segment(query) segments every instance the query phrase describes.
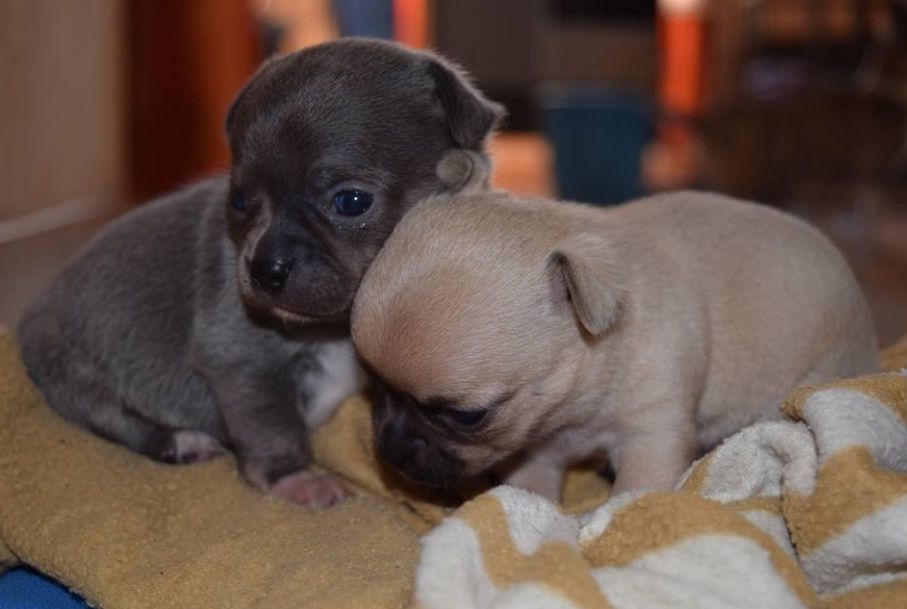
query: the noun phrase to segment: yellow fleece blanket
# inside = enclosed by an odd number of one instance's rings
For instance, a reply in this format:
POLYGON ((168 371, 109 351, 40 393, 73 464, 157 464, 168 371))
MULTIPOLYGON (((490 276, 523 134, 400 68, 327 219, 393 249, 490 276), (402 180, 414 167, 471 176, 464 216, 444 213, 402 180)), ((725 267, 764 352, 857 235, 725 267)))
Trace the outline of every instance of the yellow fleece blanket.
MULTIPOLYGON (((618 495, 599 508, 608 490, 594 474, 576 474, 568 480, 563 511, 540 497, 505 486, 481 495, 453 512, 393 489, 373 455, 367 403, 352 398, 314 439, 318 462, 348 479, 359 493, 353 499, 324 512, 314 512, 259 495, 242 482, 229 459, 185 467, 157 464, 70 426, 49 409, 27 379, 11 336, 0 331, 0 569, 24 562, 48 573, 104 609, 175 608, 337 608, 418 606, 423 608, 518 607, 769 607, 907 607, 907 375, 890 373, 797 390, 783 406, 791 420, 754 425, 737 434, 692 467, 677 492, 618 495)), ((887 367, 907 366, 907 340, 885 354, 887 367)))

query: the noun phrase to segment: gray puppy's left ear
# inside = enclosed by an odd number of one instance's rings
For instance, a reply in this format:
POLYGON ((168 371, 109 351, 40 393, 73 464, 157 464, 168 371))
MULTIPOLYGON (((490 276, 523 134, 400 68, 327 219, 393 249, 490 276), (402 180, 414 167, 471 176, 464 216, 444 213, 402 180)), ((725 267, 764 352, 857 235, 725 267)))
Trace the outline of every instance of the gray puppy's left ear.
POLYGON ((436 173, 446 190, 459 193, 469 193, 487 189, 490 175, 491 165, 489 159, 484 155, 472 151, 461 149, 452 149, 445 153, 437 164, 436 173))
POLYGON ((469 80, 464 71, 433 54, 429 53, 428 72, 435 85, 435 91, 444 111, 450 136, 455 146, 475 150, 482 150, 487 137, 506 113, 502 106, 487 99, 469 80))
POLYGON ((624 305, 624 290, 619 273, 609 261, 609 257, 602 244, 591 239, 584 239, 579 243, 555 250, 549 254, 547 262, 553 293, 553 298, 563 306, 571 308, 585 330, 593 337, 598 337, 616 325, 621 316, 624 305))

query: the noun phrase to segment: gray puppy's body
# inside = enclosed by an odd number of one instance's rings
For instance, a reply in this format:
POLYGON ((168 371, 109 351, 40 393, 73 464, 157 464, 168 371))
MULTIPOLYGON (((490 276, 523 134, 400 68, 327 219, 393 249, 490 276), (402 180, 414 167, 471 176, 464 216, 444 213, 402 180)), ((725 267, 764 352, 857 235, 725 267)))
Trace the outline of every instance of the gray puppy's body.
POLYGON ((828 239, 802 221, 768 208, 702 192, 663 195, 607 210, 560 202, 517 199, 495 193, 429 200, 416 207, 394 232, 362 283, 353 311, 353 338, 365 361, 383 378, 385 396, 374 412, 378 449, 403 473, 424 483, 447 484, 499 467, 508 482, 557 499, 565 467, 598 453, 607 454, 617 474, 615 490, 671 487, 699 452, 762 416, 777 416, 779 400, 799 384, 878 369, 874 331, 868 307, 844 259, 828 239))
MULTIPOLYGON (((227 236, 223 210, 228 188, 226 178, 215 178, 149 204, 116 221, 99 234, 32 305, 19 324, 25 363, 52 405, 67 404, 61 411, 71 420, 103 436, 122 443, 153 458, 177 462, 207 457, 230 443, 215 391, 268 394, 279 391, 281 399, 311 426, 318 425, 341 399, 359 387, 362 379, 343 328, 279 328, 255 321, 246 314, 237 288, 236 253, 227 236)), ((256 412, 241 413, 254 419, 256 412)))
POLYGON ((397 222, 415 202, 433 193, 457 191, 462 175, 448 175, 459 157, 486 165, 485 141, 502 111, 476 91, 458 70, 436 55, 374 40, 343 39, 267 61, 237 98, 226 121, 232 156, 230 178, 216 178, 143 207, 110 225, 77 256, 29 309, 18 328, 26 366, 51 406, 68 418, 108 438, 159 460, 185 462, 211 457, 225 447, 235 452, 244 476, 259 488, 299 503, 322 507, 346 496, 342 485, 329 475, 312 473, 309 428, 324 421, 344 396, 356 390, 362 377, 348 338, 348 313, 362 274, 397 222))

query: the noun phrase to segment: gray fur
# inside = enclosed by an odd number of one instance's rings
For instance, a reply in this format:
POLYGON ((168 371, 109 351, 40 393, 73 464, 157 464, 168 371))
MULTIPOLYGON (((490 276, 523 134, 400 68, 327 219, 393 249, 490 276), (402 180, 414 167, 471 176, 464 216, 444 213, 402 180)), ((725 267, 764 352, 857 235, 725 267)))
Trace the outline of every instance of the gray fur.
POLYGON ((286 476, 310 466, 309 424, 323 423, 343 397, 359 388, 362 379, 348 335, 349 306, 364 271, 402 215, 423 195, 451 188, 437 173, 438 162, 452 151, 472 150, 484 158, 485 139, 502 113, 470 86, 459 71, 436 56, 377 41, 346 39, 268 61, 238 97, 227 120, 233 159, 230 178, 217 177, 148 204, 108 225, 65 269, 27 311, 18 328, 27 369, 53 408, 75 423, 155 459, 183 462, 210 455, 218 444, 205 440, 205 434, 236 453, 245 476, 265 491, 286 476), (375 195, 374 207, 353 222, 335 215, 330 206, 333 186, 324 184, 324 165, 375 195), (264 293, 248 278, 253 262, 272 256, 271 245, 293 262, 286 286, 278 293, 264 293), (241 217, 229 210, 228 201, 240 190, 255 208, 241 217))

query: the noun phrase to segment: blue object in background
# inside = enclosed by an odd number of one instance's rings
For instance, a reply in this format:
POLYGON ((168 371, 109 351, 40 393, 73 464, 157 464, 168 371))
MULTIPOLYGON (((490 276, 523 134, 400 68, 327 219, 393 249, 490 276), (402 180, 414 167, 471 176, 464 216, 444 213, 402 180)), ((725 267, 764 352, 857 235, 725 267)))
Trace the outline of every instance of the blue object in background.
POLYGON ((49 579, 30 569, 24 568, 15 568, 0 576, 0 609, 89 609, 87 604, 76 595, 70 592, 63 586, 49 579))
POLYGON ((542 88, 541 94, 543 118, 546 133, 553 145, 555 157, 555 170, 560 198, 604 205, 614 204, 644 195, 641 177, 641 161, 644 148, 654 136, 652 105, 642 96, 597 85, 577 83, 549 83, 542 88))
POLYGON ((341 36, 354 36, 373 37, 387 39, 393 39, 393 0, 333 0, 333 10, 338 22, 341 36))

